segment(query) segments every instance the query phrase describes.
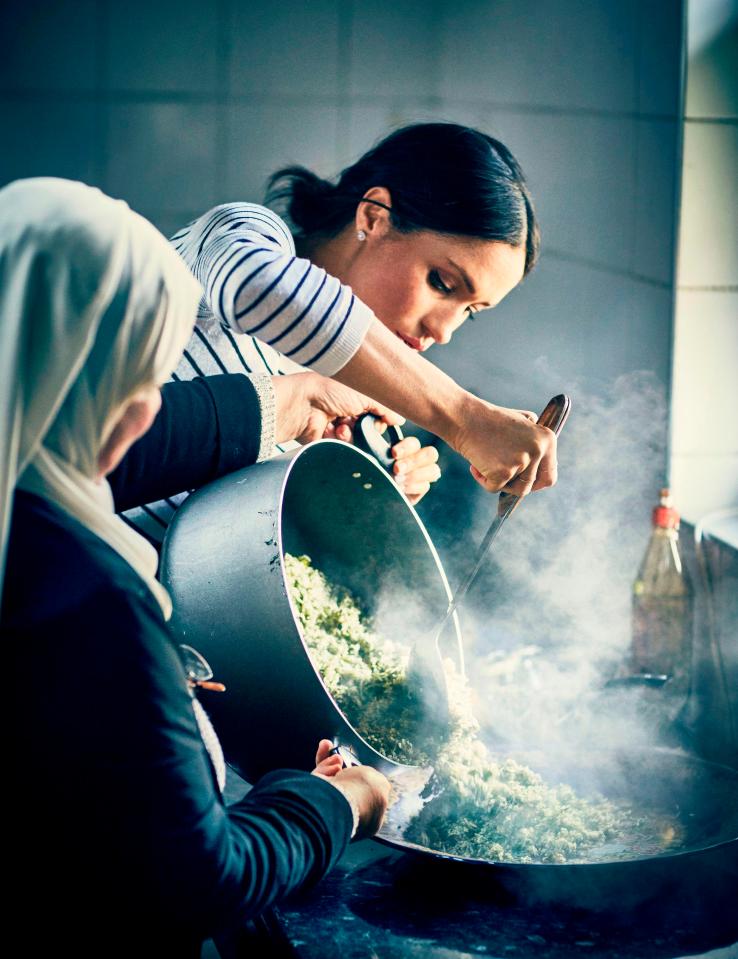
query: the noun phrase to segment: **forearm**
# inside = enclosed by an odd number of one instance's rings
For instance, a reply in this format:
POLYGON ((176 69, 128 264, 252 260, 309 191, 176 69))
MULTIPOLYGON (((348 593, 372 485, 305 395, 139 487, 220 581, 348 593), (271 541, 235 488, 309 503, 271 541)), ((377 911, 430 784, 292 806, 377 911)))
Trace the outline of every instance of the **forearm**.
POLYGON ((343 382, 383 403, 442 438, 471 464, 473 478, 488 491, 493 492, 505 487, 517 495, 524 496, 532 490, 552 485, 556 482, 556 438, 552 431, 531 421, 530 414, 493 405, 463 389, 448 376, 413 351, 375 320, 370 327, 359 350, 335 376, 343 382))
POLYGON ((195 379, 191 381, 167 384, 162 391, 162 407, 151 429, 129 451, 109 479, 117 510, 121 511, 198 487, 222 475, 255 462, 259 453, 261 433, 261 415, 257 391, 248 378, 239 374, 229 374, 195 379))
POLYGON ((280 770, 264 777, 244 799, 228 808, 228 816, 232 832, 237 832, 244 841, 238 843, 245 860, 241 873, 250 887, 240 910, 249 915, 255 915, 298 888, 313 884, 322 878, 336 863, 348 845, 352 833, 353 819, 350 805, 343 794, 332 785, 306 773, 288 770, 280 770))
POLYGON ((349 843, 352 827, 351 809, 343 795, 331 785, 298 771, 280 770, 262 779, 244 799, 226 808, 216 804, 189 828, 177 822, 175 796, 170 803, 169 817, 176 825, 155 841, 157 862, 163 865, 156 886, 166 895, 173 921, 195 916, 199 933, 211 935, 218 929, 255 916, 299 888, 314 884, 332 868, 349 843), (189 841, 184 849, 181 834, 189 831, 189 841))
POLYGON ((458 385, 452 378, 409 348, 376 319, 369 328, 360 348, 343 368, 334 375, 336 379, 383 403, 414 422, 441 437, 454 447, 458 432, 478 399, 458 385))

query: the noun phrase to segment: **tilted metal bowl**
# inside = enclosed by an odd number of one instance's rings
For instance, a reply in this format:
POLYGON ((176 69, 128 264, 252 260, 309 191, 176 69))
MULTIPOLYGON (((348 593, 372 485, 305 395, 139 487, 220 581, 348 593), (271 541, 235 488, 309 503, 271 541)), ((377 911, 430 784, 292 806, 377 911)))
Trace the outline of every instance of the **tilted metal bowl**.
MULTIPOLYGON (((229 761, 248 781, 279 767, 310 768, 319 738, 334 738, 351 748, 361 762, 396 772, 398 765, 374 750, 348 722, 311 662, 286 585, 283 554, 308 555, 330 580, 352 591, 371 613, 380 597, 393 596, 399 612, 407 604, 413 640, 426 635, 431 643, 434 628, 447 609, 451 594, 441 562, 421 520, 386 472, 372 458, 349 444, 331 440, 322 440, 217 480, 189 497, 177 513, 169 529, 162 555, 161 576, 174 601, 174 633, 205 656, 227 692, 207 695, 206 705, 229 761)), ((454 619, 444 637, 451 655, 459 648, 458 622, 454 619)), ((392 639, 411 642, 399 629, 392 639)))

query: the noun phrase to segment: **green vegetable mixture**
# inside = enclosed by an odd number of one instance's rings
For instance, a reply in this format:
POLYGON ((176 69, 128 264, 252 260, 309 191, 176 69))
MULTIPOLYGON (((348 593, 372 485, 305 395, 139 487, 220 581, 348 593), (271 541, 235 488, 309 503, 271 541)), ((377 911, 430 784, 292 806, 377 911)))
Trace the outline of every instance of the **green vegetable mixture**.
POLYGON ((451 660, 446 661, 450 724, 442 737, 426 720, 416 686, 408 677, 408 649, 372 631, 371 622, 351 594, 329 583, 307 556, 284 555, 291 596, 301 620, 303 636, 325 684, 354 728, 380 753, 402 763, 433 764, 439 793, 409 824, 404 833, 407 840, 452 854, 501 861, 532 862, 565 862, 584 858, 587 851, 614 840, 633 820, 607 800, 581 799, 568 785, 549 786, 536 772, 512 759, 495 760, 479 737, 479 725, 470 709, 470 697, 464 677, 455 670, 451 660))

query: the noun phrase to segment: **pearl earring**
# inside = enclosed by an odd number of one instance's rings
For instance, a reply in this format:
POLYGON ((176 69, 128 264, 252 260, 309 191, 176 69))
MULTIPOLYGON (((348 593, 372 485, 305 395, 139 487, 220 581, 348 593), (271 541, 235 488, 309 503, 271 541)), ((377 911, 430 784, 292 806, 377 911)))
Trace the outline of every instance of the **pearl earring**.
POLYGON ((362 229, 361 229, 357 231, 356 235, 358 242, 362 242, 366 240, 367 236, 366 232, 362 229))

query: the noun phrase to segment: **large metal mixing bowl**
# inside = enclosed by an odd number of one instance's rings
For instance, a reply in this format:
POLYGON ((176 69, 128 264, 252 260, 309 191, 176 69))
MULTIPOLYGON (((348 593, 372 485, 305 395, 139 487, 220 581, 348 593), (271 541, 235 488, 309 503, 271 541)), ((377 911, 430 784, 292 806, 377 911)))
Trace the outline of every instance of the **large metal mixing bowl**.
MULTIPOLYGON (((177 513, 169 529, 162 556, 161 576, 174 601, 173 629, 180 639, 203 653, 227 692, 207 694, 206 704, 229 761, 248 781, 278 767, 310 768, 319 737, 335 738, 353 749, 360 761, 386 770, 397 765, 375 751, 347 721, 311 663, 287 590, 283 562, 284 553, 305 554, 334 582, 351 590, 371 613, 376 611, 378 599, 395 610, 394 639, 411 643, 424 636, 432 642, 435 626, 446 611, 451 595, 441 563, 421 520, 384 470, 372 458, 344 442, 322 440, 218 480, 189 497, 177 513)), ((444 649, 453 654, 459 647, 458 623, 455 618, 444 635, 444 649)))

